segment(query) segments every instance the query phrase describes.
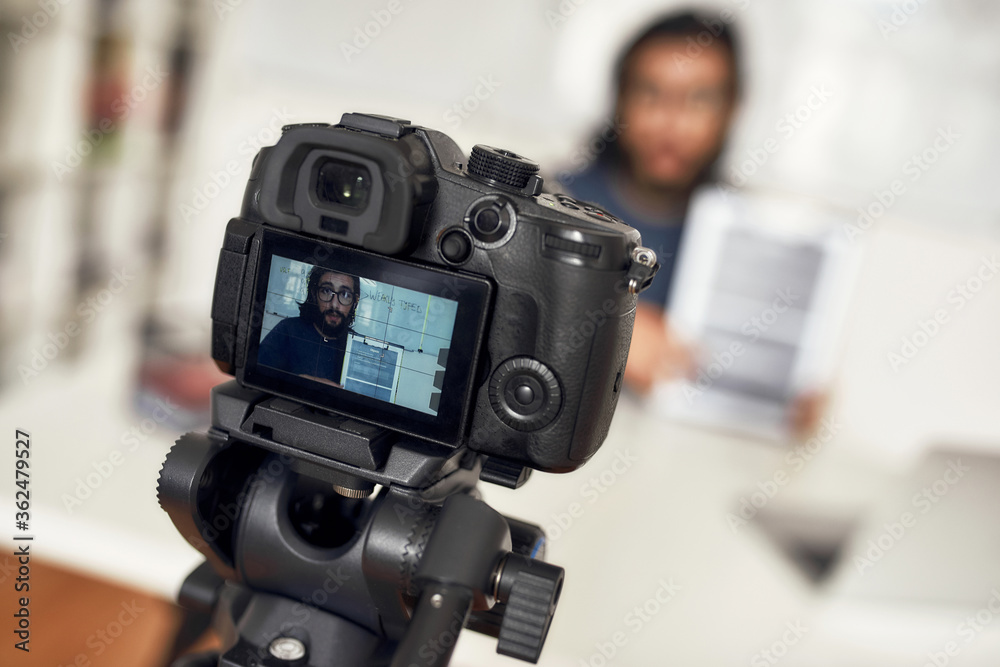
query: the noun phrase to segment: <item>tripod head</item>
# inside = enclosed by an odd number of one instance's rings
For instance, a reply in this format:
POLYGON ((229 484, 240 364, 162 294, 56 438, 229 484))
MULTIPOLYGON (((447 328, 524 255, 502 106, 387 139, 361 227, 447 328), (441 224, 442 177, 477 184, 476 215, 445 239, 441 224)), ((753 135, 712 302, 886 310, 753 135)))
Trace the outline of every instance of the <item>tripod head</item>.
POLYGON ((316 413, 230 382, 213 389, 213 426, 207 434, 188 433, 173 446, 160 473, 158 500, 179 530, 208 560, 182 587, 181 604, 203 609, 216 608, 217 622, 226 650, 217 665, 366 665, 391 664, 447 665, 459 631, 466 627, 498 638, 499 653, 533 662, 538 660, 562 587, 563 569, 541 562, 545 538, 539 527, 501 516, 476 497, 476 481, 482 470, 482 457, 464 449, 442 451, 434 445, 316 413), (329 455, 302 456, 302 451, 274 439, 275 432, 293 441, 305 434, 324 444, 329 455), (376 483, 383 488, 370 498, 376 483), (298 656, 284 662, 278 655, 298 656))

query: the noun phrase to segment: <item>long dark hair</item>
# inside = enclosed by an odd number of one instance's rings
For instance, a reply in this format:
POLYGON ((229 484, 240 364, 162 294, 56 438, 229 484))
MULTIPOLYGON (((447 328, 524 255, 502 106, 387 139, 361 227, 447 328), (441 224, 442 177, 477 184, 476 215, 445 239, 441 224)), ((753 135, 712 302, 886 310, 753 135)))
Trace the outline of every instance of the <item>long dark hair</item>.
POLYGON ((337 269, 323 267, 317 265, 311 269, 308 278, 306 299, 299 304, 300 317, 311 323, 317 323, 320 319, 318 292, 320 282, 323 275, 330 272, 338 273, 351 276, 354 286, 356 297, 352 306, 348 323, 348 329, 353 325, 355 314, 360 298, 360 280, 357 276, 345 273, 337 269))

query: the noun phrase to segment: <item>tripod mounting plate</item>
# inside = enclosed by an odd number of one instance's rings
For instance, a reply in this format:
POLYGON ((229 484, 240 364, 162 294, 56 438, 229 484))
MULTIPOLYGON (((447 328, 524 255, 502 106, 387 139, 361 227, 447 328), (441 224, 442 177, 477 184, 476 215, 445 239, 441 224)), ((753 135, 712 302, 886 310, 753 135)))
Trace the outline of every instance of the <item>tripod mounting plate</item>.
POLYGON ((393 484, 420 489, 428 488, 462 468, 473 469, 478 465, 476 455, 464 448, 453 449, 437 444, 406 437, 353 419, 329 414, 254 390, 243 388, 234 380, 212 388, 212 437, 225 439, 232 438, 295 460, 313 476, 325 477, 324 470, 335 473, 331 482, 341 484, 344 475, 384 486, 393 484))

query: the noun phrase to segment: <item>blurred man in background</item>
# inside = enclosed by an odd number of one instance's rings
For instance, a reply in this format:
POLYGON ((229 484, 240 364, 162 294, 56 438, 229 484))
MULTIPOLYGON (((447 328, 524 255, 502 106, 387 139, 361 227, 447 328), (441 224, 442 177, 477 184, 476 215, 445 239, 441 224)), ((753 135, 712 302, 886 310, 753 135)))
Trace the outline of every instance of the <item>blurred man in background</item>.
MULTIPOLYGON (((644 245, 655 250, 662 267, 651 288, 640 294, 625 379, 632 391, 646 395, 657 382, 694 374, 692 352, 671 327, 666 313, 671 285, 689 203, 695 190, 715 181, 714 169, 733 119, 742 83, 736 37, 731 27, 732 14, 726 11, 710 16, 687 12, 672 14, 653 23, 632 40, 619 57, 614 72, 616 138, 582 172, 561 178, 563 187, 579 199, 596 202, 640 231, 644 245)), ((818 420, 826 397, 811 394, 798 397, 792 405, 792 431, 799 435, 807 434, 818 420)))
POLYGON ((739 88, 739 73, 734 35, 724 20, 684 12, 657 21, 635 38, 620 56, 615 68, 615 125, 619 135, 583 172, 563 179, 563 186, 576 197, 598 203, 640 231, 645 245, 655 250, 662 267, 651 288, 640 295, 625 381, 634 390, 645 395, 656 381, 686 374, 691 370, 690 354, 670 328, 664 313, 689 201, 695 189, 712 179, 712 168, 723 147, 736 104, 739 88))

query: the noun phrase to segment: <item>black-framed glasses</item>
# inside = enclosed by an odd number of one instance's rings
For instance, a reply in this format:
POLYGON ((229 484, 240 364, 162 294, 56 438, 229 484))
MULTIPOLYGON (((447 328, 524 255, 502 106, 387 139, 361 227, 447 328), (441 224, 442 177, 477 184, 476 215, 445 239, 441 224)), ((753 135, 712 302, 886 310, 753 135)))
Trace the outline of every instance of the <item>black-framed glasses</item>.
POLYGON ((356 294, 348 288, 343 288, 338 292, 328 287, 320 287, 317 293, 319 301, 326 303, 331 301, 336 294, 340 303, 345 306, 350 306, 355 302, 356 294))

